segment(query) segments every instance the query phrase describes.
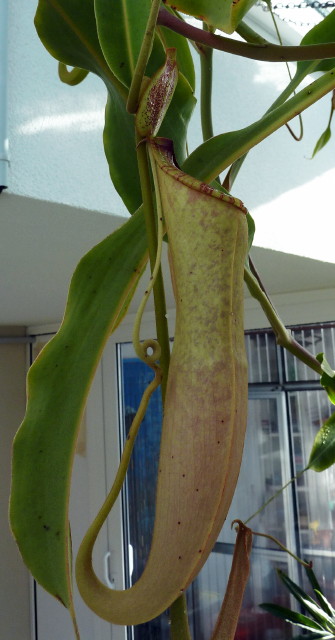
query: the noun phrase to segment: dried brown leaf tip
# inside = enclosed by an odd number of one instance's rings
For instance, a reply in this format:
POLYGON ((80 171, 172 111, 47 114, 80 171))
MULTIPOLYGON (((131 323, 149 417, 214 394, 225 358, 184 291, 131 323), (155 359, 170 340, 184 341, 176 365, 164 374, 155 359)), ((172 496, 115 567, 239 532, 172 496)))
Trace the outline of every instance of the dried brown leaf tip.
POLYGON ((252 545, 252 530, 247 527, 241 520, 234 520, 232 525, 237 524, 237 535, 235 545, 232 565, 226 592, 217 621, 211 640, 234 640, 237 625, 245 589, 248 579, 250 570, 250 556, 252 545))

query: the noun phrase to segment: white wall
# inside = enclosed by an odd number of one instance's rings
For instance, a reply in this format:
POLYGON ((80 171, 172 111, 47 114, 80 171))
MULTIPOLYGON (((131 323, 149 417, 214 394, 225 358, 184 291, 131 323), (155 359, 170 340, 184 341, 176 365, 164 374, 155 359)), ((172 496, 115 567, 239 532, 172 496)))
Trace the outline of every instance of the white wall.
MULTIPOLYGON (((78 87, 68 87, 60 82, 57 75, 57 64, 40 43, 33 25, 33 18, 37 2, 9 1, 9 137, 10 153, 9 188, 13 193, 121 215, 127 212, 111 186, 101 138, 105 100, 105 89, 101 80, 91 75, 78 87)), ((330 99, 329 95, 304 115, 305 137, 301 143, 295 142, 284 127, 251 152, 235 184, 234 193, 242 199, 257 219, 257 208, 270 203, 282 193, 296 188, 333 167, 333 147, 332 143, 311 161, 313 146, 327 124, 330 99)), ((257 62, 214 52, 214 126, 216 134, 248 125, 263 114, 288 81, 286 65, 257 62)), ((298 194, 299 201, 291 195, 289 201, 301 227, 306 214, 314 214, 316 203, 310 195, 305 203, 298 194)), ((190 151, 201 142, 198 108, 190 130, 189 145, 190 151)), ((279 246, 273 247, 271 224, 269 233, 255 236, 259 245, 285 250, 285 237, 279 246)), ((276 228, 280 227, 280 211, 277 206, 271 222, 276 228)), ((295 252, 291 241, 289 250, 295 252)), ((299 125, 295 122, 293 126, 296 131, 299 125)), ((318 182, 313 190, 318 193, 318 182)), ((332 182, 333 173, 327 178, 332 182)))
POLYGON ((106 92, 103 83, 91 74, 82 85, 72 88, 60 82, 57 71, 57 63, 44 48, 36 33, 33 22, 37 3, 20 0, 13 2, 9 0, 8 59, 8 106, 9 120, 8 125, 10 164, 9 175, 9 188, 11 192, 43 200, 59 202, 76 206, 121 214, 125 210, 110 182, 107 164, 104 157, 101 135, 106 92))

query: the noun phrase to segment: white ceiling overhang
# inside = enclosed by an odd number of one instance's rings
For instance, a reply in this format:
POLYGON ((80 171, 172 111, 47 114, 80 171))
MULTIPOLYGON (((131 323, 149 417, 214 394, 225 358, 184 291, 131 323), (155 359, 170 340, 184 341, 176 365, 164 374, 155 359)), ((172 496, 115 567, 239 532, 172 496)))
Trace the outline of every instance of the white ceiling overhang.
MULTIPOLYGON (((26 198, 4 192, 0 197, 1 242, 0 261, 0 325, 32 325, 59 322, 63 314, 70 279, 76 265, 85 252, 124 222, 124 218, 54 203, 26 198)), ((253 257, 269 291, 272 295, 334 288, 335 278, 335 264, 255 246, 253 250, 253 257)), ((174 307, 171 285, 167 285, 167 307, 174 307)), ((133 302, 132 309, 136 309, 139 293, 133 302)), ((165 256, 163 268, 167 269, 167 261, 165 256)))

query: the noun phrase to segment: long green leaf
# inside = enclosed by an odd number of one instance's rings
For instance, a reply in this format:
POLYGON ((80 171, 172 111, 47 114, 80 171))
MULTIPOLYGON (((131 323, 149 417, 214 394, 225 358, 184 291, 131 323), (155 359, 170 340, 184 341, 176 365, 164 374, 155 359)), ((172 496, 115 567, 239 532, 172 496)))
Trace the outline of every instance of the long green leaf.
POLYGON ((177 50, 177 63, 179 71, 184 75, 193 91, 195 90, 195 72, 193 60, 187 39, 171 30, 164 27, 158 27, 159 36, 165 49, 173 47, 177 50))
POLYGON ((91 250, 80 262, 72 278, 64 320, 58 333, 45 347, 31 368, 28 377, 28 402, 26 416, 14 440, 13 457, 13 476, 10 506, 10 519, 13 532, 25 562, 37 581, 67 607, 71 607, 71 579, 68 559, 69 555, 68 503, 71 472, 76 438, 91 381, 106 341, 123 316, 147 260, 146 239, 143 217, 141 209, 120 228, 91 250))
MULTIPOLYGON (((305 572, 311 586, 315 592, 323 595, 320 584, 319 583, 311 566, 305 566, 305 572)), ((326 607, 325 611, 331 615, 332 615, 332 611, 326 607)), ((324 601, 320 601, 321 604, 324 601)))
POLYGON ((145 31, 150 11, 151 4, 151 0, 112 0, 94 0, 94 4, 98 34, 101 47, 107 62, 114 74, 125 86, 129 88, 132 78, 145 31))
POLYGON ((323 471, 335 463, 335 414, 334 412, 322 426, 315 437, 308 463, 308 468, 318 472, 323 471))
POLYGON ((247 11, 254 5, 256 0, 239 0, 239 2, 231 0, 166 0, 166 4, 187 14, 201 19, 213 27, 220 29, 228 33, 232 33, 247 11))
POLYGON ((261 603, 260 607, 266 611, 286 621, 305 629, 312 630, 310 629, 316 630, 328 635, 330 633, 324 631, 320 625, 316 622, 310 619, 306 616, 300 613, 290 610, 279 605, 268 603, 261 603))
MULTIPOLYGON (((277 571, 278 575, 283 583, 288 589, 300 604, 309 612, 316 621, 323 626, 328 625, 333 626, 334 621, 331 616, 320 607, 308 594, 289 578, 286 574, 279 570, 277 571)), ((329 627, 326 628, 329 630, 329 627)))
POLYGON ((332 617, 334 624, 335 622, 335 611, 331 604, 324 595, 321 590, 314 589, 317 598, 322 608, 328 615, 332 617))
MULTIPOLYGON (((146 27, 151 5, 151 0, 145 0, 141 2, 137 0, 94 0, 97 27, 100 44, 107 61, 114 74, 128 89, 131 83, 146 27)), ((186 77, 194 92, 195 86, 195 73, 193 61, 187 39, 172 31, 163 27, 159 27, 153 43, 153 51, 148 63, 147 74, 150 78, 165 62, 165 49, 174 47, 177 51, 177 63, 179 71, 186 77)))
POLYGON ((314 602, 302 588, 291 580, 283 571, 277 569, 277 573, 280 579, 293 596, 304 606, 306 601, 314 602))
POLYGON ((196 102, 192 89, 187 80, 182 73, 179 73, 178 82, 171 102, 165 117, 159 131, 159 136, 168 138, 173 141, 175 155, 179 164, 185 162, 186 152, 187 128, 195 106, 196 102))
POLYGON ((334 636, 332 633, 328 633, 324 631, 320 632, 313 632, 306 635, 305 634, 297 636, 294 636, 294 640, 333 640, 334 636))
POLYGON ((275 109, 267 113, 258 121, 243 129, 219 135, 208 140, 201 145, 188 157, 183 166, 184 171, 208 183, 212 180, 236 160, 291 119, 314 103, 335 87, 335 68, 312 83, 286 102, 275 109))
POLYGON ((126 111, 125 104, 123 100, 117 92, 113 91, 108 93, 108 98, 105 113, 105 123, 103 135, 104 150, 108 163, 110 175, 114 186, 131 214, 138 209, 142 201, 142 197, 136 153, 135 142, 134 116, 130 114, 126 111))

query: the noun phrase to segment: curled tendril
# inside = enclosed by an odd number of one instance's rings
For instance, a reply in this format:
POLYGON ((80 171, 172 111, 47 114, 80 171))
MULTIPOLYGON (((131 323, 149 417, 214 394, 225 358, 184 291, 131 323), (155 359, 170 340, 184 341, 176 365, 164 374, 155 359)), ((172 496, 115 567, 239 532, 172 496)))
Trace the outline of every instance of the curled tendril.
POLYGON ((70 71, 65 63, 59 62, 58 67, 58 73, 59 77, 62 82, 71 86, 75 86, 81 82, 85 79, 89 72, 88 70, 76 67, 73 67, 70 71))
MULTIPOLYGON (((160 357, 161 353, 161 348, 157 340, 152 339, 148 339, 143 341, 139 343, 140 352, 141 354, 139 357, 150 366, 154 365, 160 357), (151 352, 148 351, 151 350, 151 352)), ((138 351, 136 355, 139 355, 138 351)))

